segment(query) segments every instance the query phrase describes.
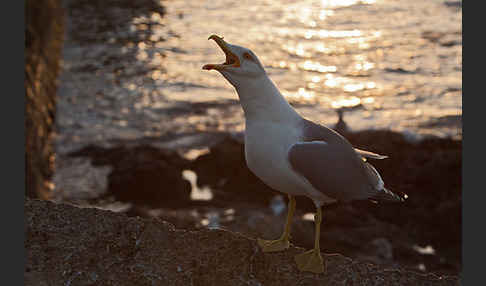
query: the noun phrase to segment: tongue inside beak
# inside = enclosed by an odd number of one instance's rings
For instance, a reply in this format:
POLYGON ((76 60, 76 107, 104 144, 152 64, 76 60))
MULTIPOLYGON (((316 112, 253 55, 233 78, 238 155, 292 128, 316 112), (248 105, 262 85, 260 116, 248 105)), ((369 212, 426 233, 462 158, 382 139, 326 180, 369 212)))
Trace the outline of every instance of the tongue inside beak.
POLYGON ((209 40, 213 39, 223 51, 226 55, 226 59, 224 63, 220 64, 207 64, 202 67, 202 69, 206 70, 210 70, 214 69, 217 70, 221 70, 230 67, 239 67, 240 65, 239 57, 232 53, 227 43, 220 37, 216 35, 212 35, 207 39, 209 40))

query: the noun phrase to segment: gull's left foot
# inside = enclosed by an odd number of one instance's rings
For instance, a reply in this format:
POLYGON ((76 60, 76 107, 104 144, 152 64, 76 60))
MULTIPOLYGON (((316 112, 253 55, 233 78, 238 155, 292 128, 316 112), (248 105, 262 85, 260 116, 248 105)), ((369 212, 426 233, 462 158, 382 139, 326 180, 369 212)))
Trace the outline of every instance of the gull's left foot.
POLYGON ((307 271, 320 274, 321 273, 325 273, 326 269, 325 264, 321 255, 319 251, 313 249, 300 254, 299 254, 295 256, 295 260, 298 268, 301 271, 307 271))
POLYGON ((288 248, 289 248, 289 244, 290 244, 288 239, 269 240, 265 240, 258 238, 257 240, 258 244, 262 249, 263 252, 273 252, 282 251, 288 248))

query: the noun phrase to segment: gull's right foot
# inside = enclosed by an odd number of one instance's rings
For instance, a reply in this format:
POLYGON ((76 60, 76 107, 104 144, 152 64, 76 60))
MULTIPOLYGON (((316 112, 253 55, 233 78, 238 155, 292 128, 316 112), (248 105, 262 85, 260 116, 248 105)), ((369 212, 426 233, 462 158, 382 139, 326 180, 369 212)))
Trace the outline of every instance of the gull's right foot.
POLYGON ((313 249, 310 250, 305 252, 297 255, 296 254, 295 259, 298 269, 301 271, 307 271, 320 274, 321 273, 325 273, 326 269, 325 262, 322 257, 319 250, 313 249))

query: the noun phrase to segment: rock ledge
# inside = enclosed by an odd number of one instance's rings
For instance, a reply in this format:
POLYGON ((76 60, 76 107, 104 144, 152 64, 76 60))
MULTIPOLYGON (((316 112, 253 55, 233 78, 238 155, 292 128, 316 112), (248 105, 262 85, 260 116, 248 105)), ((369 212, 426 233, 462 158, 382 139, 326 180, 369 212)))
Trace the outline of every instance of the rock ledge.
POLYGON ((213 230, 189 231, 178 229, 166 222, 154 219, 130 218, 123 214, 91 208, 79 208, 64 204, 57 204, 46 201, 26 199, 24 208, 25 214, 25 246, 26 250, 25 285, 227 285, 427 285, 460 285, 459 278, 450 276, 440 277, 433 274, 426 275, 398 269, 384 269, 372 264, 354 261, 339 254, 324 254, 327 265, 327 274, 321 275, 298 272, 293 257, 304 249, 292 246, 288 251, 272 254, 265 254, 260 251, 255 240, 238 233, 222 230, 213 230))

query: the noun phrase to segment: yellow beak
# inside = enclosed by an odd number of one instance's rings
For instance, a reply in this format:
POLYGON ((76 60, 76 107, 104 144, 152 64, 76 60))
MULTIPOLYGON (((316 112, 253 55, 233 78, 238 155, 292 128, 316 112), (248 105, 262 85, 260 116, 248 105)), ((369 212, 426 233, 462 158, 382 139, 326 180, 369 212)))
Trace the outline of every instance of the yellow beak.
POLYGON ((223 51, 225 53, 226 57, 226 61, 222 64, 207 64, 202 67, 202 69, 207 70, 211 70, 213 69, 218 70, 222 70, 229 67, 239 67, 240 65, 240 61, 237 55, 236 55, 232 52, 231 51, 228 45, 223 39, 223 38, 216 35, 212 35, 207 39, 210 40, 214 40, 223 51))

